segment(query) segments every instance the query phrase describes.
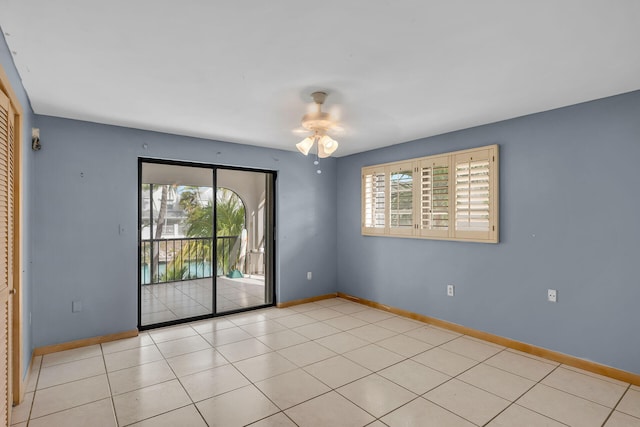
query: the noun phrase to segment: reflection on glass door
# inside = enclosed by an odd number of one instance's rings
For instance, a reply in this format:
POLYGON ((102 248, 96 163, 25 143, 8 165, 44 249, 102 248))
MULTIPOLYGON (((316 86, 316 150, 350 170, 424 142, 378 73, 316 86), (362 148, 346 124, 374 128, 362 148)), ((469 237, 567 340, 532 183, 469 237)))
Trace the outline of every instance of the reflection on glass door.
POLYGON ((139 325, 143 328, 174 323, 273 304, 274 300, 273 259, 273 199, 274 173, 231 169, 204 165, 170 164, 149 160, 140 162, 139 296, 140 300, 139 325))
POLYGON ((213 170, 209 168, 193 167, 152 163, 141 163, 140 248, 140 279, 141 311, 140 322, 141 326, 177 321, 213 313, 213 276, 212 272, 213 238, 213 170))
POLYGON ((241 170, 218 169, 216 178, 217 182, 216 201, 216 248, 217 252, 216 309, 218 313, 233 311, 246 308, 271 304, 273 300, 271 273, 271 258, 272 248, 267 225, 271 220, 267 217, 271 203, 272 174, 241 170))

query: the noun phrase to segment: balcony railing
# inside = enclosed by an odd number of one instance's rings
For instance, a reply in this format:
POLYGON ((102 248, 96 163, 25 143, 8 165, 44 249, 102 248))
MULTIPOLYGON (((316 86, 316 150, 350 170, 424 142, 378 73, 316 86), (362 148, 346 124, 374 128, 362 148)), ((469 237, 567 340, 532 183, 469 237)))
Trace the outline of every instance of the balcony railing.
MULTIPOLYGON (((213 252, 212 243, 213 237, 199 238, 147 239, 141 241, 141 284, 154 284, 189 280, 212 277, 213 270, 211 261, 213 252)), ((217 260, 215 267, 215 272, 218 276, 228 274, 235 263, 235 259, 230 259, 231 251, 239 236, 220 236, 216 238, 217 260)))

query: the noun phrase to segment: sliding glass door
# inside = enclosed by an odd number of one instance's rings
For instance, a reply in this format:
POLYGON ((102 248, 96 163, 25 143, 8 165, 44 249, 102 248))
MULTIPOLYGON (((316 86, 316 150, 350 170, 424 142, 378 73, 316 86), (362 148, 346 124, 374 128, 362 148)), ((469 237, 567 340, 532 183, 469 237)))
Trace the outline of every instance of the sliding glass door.
POLYGON ((225 168, 216 166, 141 159, 139 171, 139 302, 139 325, 142 329, 270 305, 274 303, 273 236, 273 190, 275 173, 270 172, 225 168))
POLYGON ((241 170, 217 169, 216 217, 216 245, 218 270, 216 280, 216 311, 220 313, 273 303, 272 258, 273 244, 271 220, 268 213, 272 211, 271 202, 272 173, 241 170))

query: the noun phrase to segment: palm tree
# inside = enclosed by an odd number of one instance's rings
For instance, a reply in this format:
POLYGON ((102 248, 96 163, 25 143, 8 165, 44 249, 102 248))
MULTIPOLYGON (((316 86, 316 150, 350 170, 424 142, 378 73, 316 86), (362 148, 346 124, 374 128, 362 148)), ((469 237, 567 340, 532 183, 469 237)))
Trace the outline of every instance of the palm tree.
MULTIPOLYGON (((216 211, 217 216, 216 227, 216 236, 236 236, 240 234, 245 224, 245 209, 242 201, 234 191, 223 188, 219 188, 216 194, 216 211)), ((187 224, 186 234, 190 237, 212 237, 213 211, 211 201, 204 204, 199 201, 199 196, 193 195, 198 191, 190 190, 182 192, 181 197, 180 204, 187 213, 186 225, 187 224)))
MULTIPOLYGON (((161 239, 167 208, 167 202, 169 185, 161 185, 161 198, 160 205, 154 238, 155 241, 161 239)), ((159 255, 159 245, 153 245, 153 251, 152 266, 153 276, 151 279, 152 283, 157 282, 158 277, 159 255)), ((151 203, 153 203, 153 185, 151 185, 151 203)))
MULTIPOLYGON (((186 235, 190 237, 207 238, 211 239, 190 240, 184 244, 167 269, 167 277, 176 280, 187 278, 191 275, 190 263, 194 259, 211 264, 211 245, 213 238, 213 211, 211 202, 202 203, 198 187, 193 187, 184 190, 181 194, 180 205, 186 212, 186 235)), ((216 237, 231 237, 240 235, 245 224, 245 209, 242 200, 231 190, 221 188, 216 191, 217 229, 216 237)), ((225 271, 229 269, 229 255, 231 244, 230 240, 226 238, 217 240, 217 264, 225 271)), ((196 272, 196 277, 200 277, 196 272)))
POLYGON ((238 261, 238 256, 234 259, 230 259, 231 250, 245 226, 245 209, 244 204, 237 194, 231 190, 220 188, 216 193, 216 209, 217 219, 216 223, 217 233, 217 264, 222 266, 223 274, 231 269, 238 261), (230 237, 237 237, 232 243, 230 237))
POLYGON ((236 236, 240 234, 245 225, 245 209, 244 204, 234 191, 223 188, 219 188, 216 194, 217 232, 217 236, 236 236))

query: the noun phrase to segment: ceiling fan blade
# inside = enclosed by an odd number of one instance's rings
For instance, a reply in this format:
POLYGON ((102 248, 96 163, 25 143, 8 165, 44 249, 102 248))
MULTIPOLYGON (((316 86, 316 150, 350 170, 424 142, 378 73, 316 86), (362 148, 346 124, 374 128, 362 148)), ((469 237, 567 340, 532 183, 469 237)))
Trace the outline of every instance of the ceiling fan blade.
POLYGON ((340 135, 345 133, 346 131, 345 127, 341 124, 339 123, 335 123, 329 130, 329 132, 335 134, 340 135))

